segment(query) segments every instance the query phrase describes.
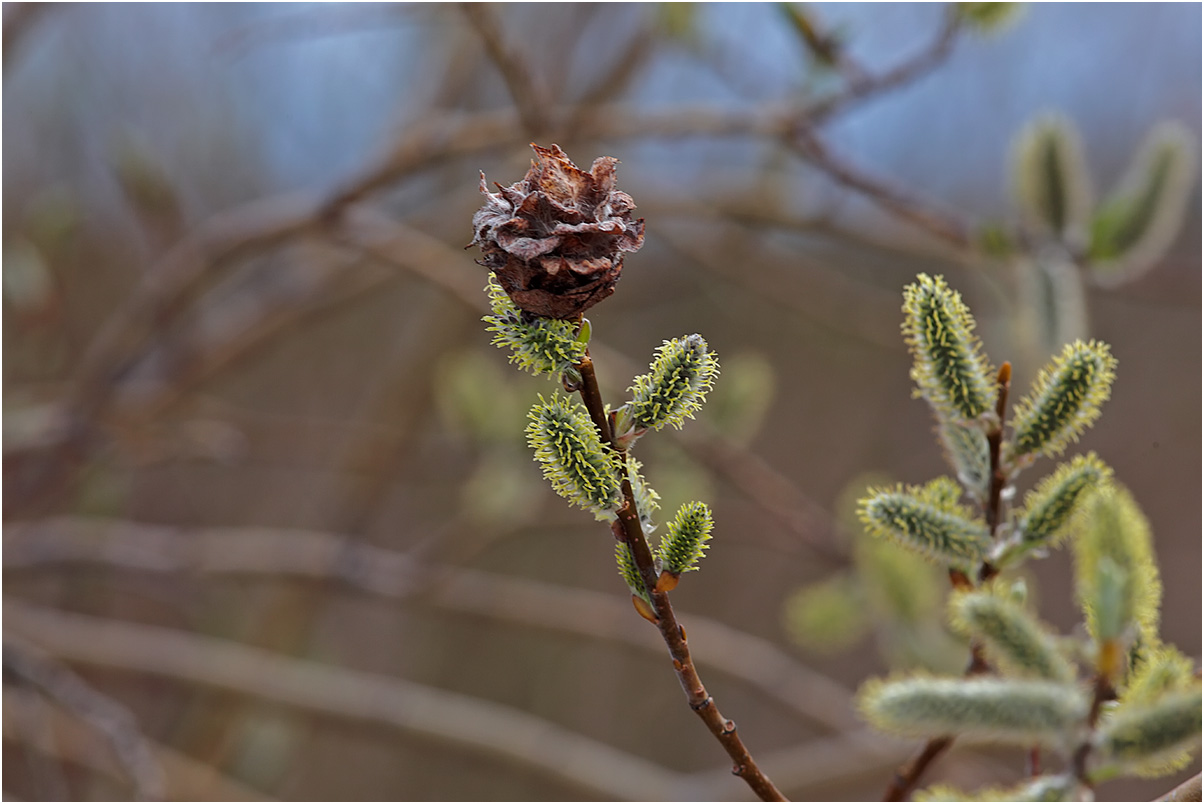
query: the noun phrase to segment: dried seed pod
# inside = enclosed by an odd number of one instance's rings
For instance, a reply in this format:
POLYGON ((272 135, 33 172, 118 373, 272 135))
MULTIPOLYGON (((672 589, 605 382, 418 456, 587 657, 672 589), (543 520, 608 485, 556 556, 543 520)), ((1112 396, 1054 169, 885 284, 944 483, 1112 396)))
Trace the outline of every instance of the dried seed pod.
POLYGON ((556 144, 546 148, 531 144, 537 155, 524 179, 506 188, 498 184, 499 193, 489 193, 482 173, 481 190, 487 198, 484 206, 473 215, 474 237, 471 244, 481 247, 480 264, 491 269, 516 306, 532 315, 556 319, 571 319, 613 293, 622 269, 624 252, 634 252, 643 245, 644 219, 633 219, 630 212, 636 207, 630 196, 614 189, 616 158, 598 157, 588 172, 579 169, 556 144))

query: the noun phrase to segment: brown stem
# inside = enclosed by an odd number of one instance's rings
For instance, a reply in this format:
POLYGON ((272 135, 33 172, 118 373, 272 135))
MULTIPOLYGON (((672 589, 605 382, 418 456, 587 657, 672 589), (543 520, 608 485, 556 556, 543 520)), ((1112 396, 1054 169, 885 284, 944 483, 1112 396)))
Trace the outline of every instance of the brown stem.
MULTIPOLYGON (((641 525, 631 484, 625 476, 622 481, 624 503, 617 513, 623 540, 630 549, 657 618, 656 624, 669 651, 673 665, 690 707, 701 719, 734 762, 732 773, 742 778, 762 801, 787 801, 785 797, 760 769, 739 736, 735 723, 722 715, 701 681, 690 654, 684 628, 678 624, 667 593, 656 591, 657 579, 654 560, 641 525)), ((615 450, 625 465, 626 452, 617 448, 601 395, 592 359, 588 353, 576 367, 582 376, 580 391, 583 401, 603 440, 615 450)))
MULTIPOLYGON (((997 391, 996 413, 997 421, 987 433, 991 476, 991 484, 988 497, 983 503, 983 513, 993 540, 1000 522, 1002 491, 1008 479, 1000 461, 1003 428, 1011 376, 1011 364, 1005 361, 999 368, 996 379, 997 391)), ((902 801, 909 795, 926 769, 953 744, 953 736, 931 738, 908 763, 899 768, 883 796, 883 801, 902 801)), ((975 640, 970 645, 970 660, 964 675, 970 676, 988 673, 992 670, 985 657, 982 644, 975 640)), ((953 589, 966 590, 974 587, 966 574, 956 569, 950 569, 949 576, 953 589)), ((979 584, 986 582, 998 574, 998 568, 984 560, 977 574, 979 584)))

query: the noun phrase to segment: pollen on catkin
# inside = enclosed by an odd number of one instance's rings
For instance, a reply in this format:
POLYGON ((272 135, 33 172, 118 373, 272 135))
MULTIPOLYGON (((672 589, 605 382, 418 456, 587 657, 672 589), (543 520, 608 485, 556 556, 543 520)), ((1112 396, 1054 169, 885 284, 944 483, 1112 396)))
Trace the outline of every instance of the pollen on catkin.
POLYGON ((511 350, 509 361, 534 374, 555 374, 566 370, 582 360, 586 352, 588 338, 578 338, 577 324, 572 321, 524 315, 491 274, 486 288, 493 313, 482 318, 488 325, 485 330, 493 333, 492 345, 511 350))
POLYGON ((943 278, 919 274, 916 282, 905 288, 903 309, 905 317, 902 329, 914 360, 911 376, 918 387, 917 394, 928 401, 942 421, 975 418, 993 407, 995 400, 994 374, 982 351, 981 343, 973 333, 975 322, 959 293, 950 289, 943 278))
POLYGON ((904 487, 900 485, 887 489, 870 489, 870 494, 859 501, 859 516, 869 534, 891 540, 923 555, 936 563, 951 567, 968 568, 978 564, 989 546, 989 537, 985 524, 972 518, 965 508, 948 499, 948 488, 934 489, 930 483, 928 487, 904 487))
POLYGON ((953 595, 950 604, 951 619, 956 629, 970 637, 978 639, 984 648, 989 661, 1003 670, 1007 675, 1039 678, 1052 681, 1072 681, 1075 676, 1073 667, 1058 649, 1055 639, 1026 611, 997 590, 965 592, 953 595))
POLYGON ((1060 453, 1099 417, 1102 404, 1108 399, 1117 363, 1107 344, 1093 340, 1086 343, 1075 341, 1041 371, 1030 393, 1016 407, 1014 415, 1014 433, 1009 455, 1014 458, 1038 454, 1053 457, 1060 453))
POLYGON ((719 372, 719 365, 714 353, 709 351, 707 343, 700 335, 693 334, 665 342, 658 348, 649 373, 636 377, 630 390, 633 394, 631 409, 635 421, 639 426, 659 430, 668 424, 680 428, 687 417, 691 418, 701 407, 719 372))
POLYGON ((1111 479, 1111 469, 1102 462, 1094 452, 1077 456, 1068 463, 1063 463, 1026 495, 1024 509, 1017 518, 1017 529, 1024 544, 1056 547, 1070 531, 1069 525, 1079 504, 1090 490, 1106 484, 1111 479))
POLYGON ((1126 771, 1141 776, 1156 776, 1171 772, 1185 766, 1201 743, 1201 689, 1197 681, 1193 688, 1171 691, 1148 703, 1142 702, 1120 707, 1103 721, 1097 736, 1097 744, 1104 762, 1111 761, 1126 771))
POLYGON ((902 737, 932 737, 950 735, 970 741, 1060 747, 1066 744, 1087 714, 1087 703, 1078 685, 1048 681, 995 678, 943 678, 913 676, 892 680, 873 680, 865 684, 857 696, 861 713, 877 728, 902 737))
POLYGON ((618 463, 614 455, 603 445, 588 413, 582 405, 556 394, 548 401, 541 394, 540 400, 529 413, 530 421, 526 429, 529 444, 554 490, 568 501, 603 518, 621 506, 622 500, 618 463))
POLYGON ((651 599, 645 586, 642 577, 630 548, 625 542, 620 541, 615 544, 615 557, 620 575, 628 586, 632 594, 642 599, 651 606, 651 599))
POLYGON ((659 544, 657 554, 662 563, 662 570, 677 575, 698 569, 697 563, 704 556, 714 526, 711 511, 705 503, 694 501, 682 505, 673 519, 667 525, 666 535, 659 544))

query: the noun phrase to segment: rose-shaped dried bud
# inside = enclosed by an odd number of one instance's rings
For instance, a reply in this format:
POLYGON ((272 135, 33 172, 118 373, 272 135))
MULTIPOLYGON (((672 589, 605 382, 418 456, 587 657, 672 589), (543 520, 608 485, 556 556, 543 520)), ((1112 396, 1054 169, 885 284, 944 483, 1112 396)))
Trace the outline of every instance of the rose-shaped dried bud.
POLYGON ((491 270, 516 306, 532 315, 557 319, 572 318, 613 293, 622 269, 624 252, 634 252, 643 245, 644 221, 630 217, 635 205, 630 196, 614 189, 616 158, 598 157, 588 172, 579 169, 556 144, 546 148, 531 144, 537 155, 524 179, 508 187, 497 185, 499 193, 489 193, 482 173, 481 190, 487 198, 484 206, 473 215, 474 237, 471 245, 479 246, 483 257, 477 262, 491 270))

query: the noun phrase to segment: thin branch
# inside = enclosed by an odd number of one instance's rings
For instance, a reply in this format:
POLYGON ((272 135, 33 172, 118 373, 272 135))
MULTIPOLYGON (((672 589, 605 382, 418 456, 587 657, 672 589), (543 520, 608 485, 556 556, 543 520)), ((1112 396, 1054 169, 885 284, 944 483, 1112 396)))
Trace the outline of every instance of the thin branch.
MULTIPOLYGON (((741 739, 735 723, 722 715, 700 679, 687 644, 685 629, 678 624, 667 593, 657 591, 657 575, 653 558, 640 521, 632 485, 625 473, 621 481, 624 503, 617 513, 619 519, 615 524, 615 536, 627 545, 638 568, 656 616, 656 624, 669 651, 675 671, 686 695, 689 706, 697 714, 734 762, 732 773, 742 778, 762 801, 786 801, 785 797, 760 769, 741 739)), ((626 465, 626 452, 616 443, 605 409, 592 360, 588 351, 583 361, 576 366, 582 377, 580 394, 603 440, 618 454, 621 465, 626 465)))
POLYGON ((1193 776, 1156 800, 1170 802, 1197 802, 1202 801, 1201 774, 1197 773, 1193 776))
MULTIPOLYGON (((4 535, 3 566, 7 572, 65 565, 92 564, 134 572, 258 575, 273 578, 296 577, 334 581, 361 592, 397 600, 419 597, 446 610, 622 643, 661 655, 664 648, 633 621, 629 604, 613 595, 416 560, 412 556, 316 531, 246 527, 183 528, 126 521, 59 517, 38 522, 9 525, 4 535)), ((852 695, 847 688, 802 664, 773 643, 702 616, 690 614, 696 660, 744 682, 785 709, 834 731, 847 731, 860 725, 849 705, 852 695)))
POLYGON ((537 138, 545 132, 548 126, 543 93, 537 85, 530 70, 518 51, 503 41, 500 24, 493 11, 494 7, 488 3, 467 2, 459 4, 460 9, 480 39, 490 59, 498 69, 503 78, 522 121, 525 132, 530 138, 537 138))
MULTIPOLYGON (((43 699, 29 691, 6 686, 3 693, 3 736, 6 741, 22 743, 41 753, 123 781, 127 779, 126 770, 98 748, 95 730, 63 710, 50 708, 48 712, 42 713, 48 706, 43 699), (31 730, 26 725, 41 718, 48 714, 46 729, 31 730)), ((267 801, 271 799, 262 793, 221 774, 217 770, 173 749, 147 739, 146 743, 164 774, 163 799, 171 801, 267 801)))
POLYGON ((70 670, 22 641, 6 639, 3 648, 3 666, 37 688, 103 735, 125 772, 139 800, 153 801, 164 799, 164 774, 134 716, 126 707, 92 687, 70 670))
POLYGON ((9 599, 5 604, 5 627, 61 659, 79 663, 156 676, 222 689, 322 715, 388 726, 518 764, 605 799, 668 800, 681 783, 681 776, 650 762, 512 708, 398 679, 303 661, 237 643, 164 628, 66 613, 9 599))

